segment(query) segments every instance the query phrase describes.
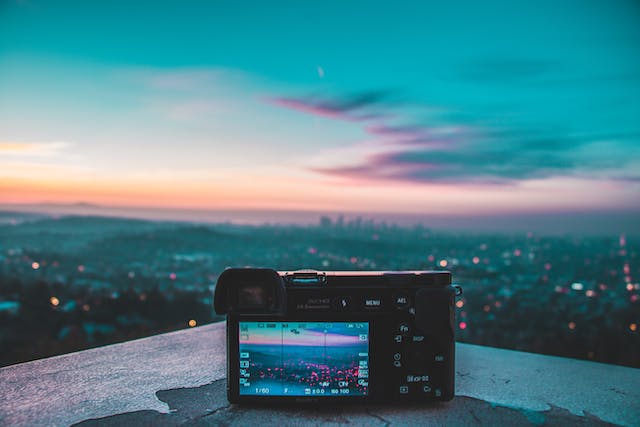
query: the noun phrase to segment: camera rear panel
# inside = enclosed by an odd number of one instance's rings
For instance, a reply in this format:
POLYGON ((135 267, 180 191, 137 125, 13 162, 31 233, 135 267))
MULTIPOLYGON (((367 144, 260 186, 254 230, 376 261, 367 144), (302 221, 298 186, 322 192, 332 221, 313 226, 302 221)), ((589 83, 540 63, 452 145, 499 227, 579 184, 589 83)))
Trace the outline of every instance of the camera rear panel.
POLYGON ((449 272, 359 273, 334 272, 313 274, 280 273, 286 286, 286 312, 277 314, 228 313, 228 394, 230 402, 343 401, 413 401, 450 400, 454 394, 454 302, 456 291, 450 284, 449 272), (266 335, 282 342, 280 362, 262 370, 250 369, 256 366, 249 342, 263 340, 266 335), (307 372, 301 367, 292 368, 290 359, 301 359, 297 355, 310 336, 325 336, 325 346, 310 347, 310 352, 327 352, 325 363, 310 364, 307 372), (327 343, 327 337, 339 347, 352 338, 352 354, 344 353, 342 359, 351 357, 354 377, 349 381, 337 377, 321 382, 316 371, 333 372, 333 376, 345 375, 338 364, 334 347, 327 343), (277 390, 265 385, 265 375, 273 377, 275 371, 282 379, 286 375, 289 381, 299 381, 311 385, 297 389, 294 384, 277 390), (324 328, 324 334, 317 335, 324 328))

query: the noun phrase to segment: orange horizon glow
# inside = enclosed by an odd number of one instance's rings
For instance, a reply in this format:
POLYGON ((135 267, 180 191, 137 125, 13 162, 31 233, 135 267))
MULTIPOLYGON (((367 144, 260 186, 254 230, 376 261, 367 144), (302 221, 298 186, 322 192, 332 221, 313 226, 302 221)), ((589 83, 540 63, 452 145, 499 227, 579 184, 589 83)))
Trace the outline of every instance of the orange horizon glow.
POLYGON ((0 204, 29 204, 48 203, 71 204, 80 203, 137 208, 160 208, 204 210, 277 210, 361 212, 448 215, 479 215, 545 211, 554 210, 559 211, 580 208, 599 208, 599 205, 590 204, 588 196, 599 184, 612 200, 620 196, 616 188, 606 183, 553 180, 533 182, 516 186, 485 186, 478 188, 471 185, 398 183, 394 182, 351 182, 343 180, 332 181, 315 177, 253 176, 243 175, 243 180, 212 176, 207 180, 170 179, 164 178, 156 180, 89 178, 78 179, 58 177, 54 179, 25 178, 21 177, 3 178, 0 182, 0 204), (556 192, 553 200, 548 197, 550 187, 556 192))

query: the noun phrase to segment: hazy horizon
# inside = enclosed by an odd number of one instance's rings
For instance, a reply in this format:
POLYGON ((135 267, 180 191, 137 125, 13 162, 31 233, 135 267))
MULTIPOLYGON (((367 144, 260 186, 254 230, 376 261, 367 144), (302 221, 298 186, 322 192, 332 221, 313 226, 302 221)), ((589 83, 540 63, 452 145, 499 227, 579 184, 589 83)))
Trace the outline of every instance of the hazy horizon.
POLYGON ((341 218, 346 222, 358 219, 380 223, 396 224, 401 226, 422 225, 435 231, 453 232, 510 234, 531 232, 541 235, 565 235, 608 236, 624 234, 631 236, 640 236, 640 225, 637 220, 640 215, 640 211, 564 212, 516 213, 497 215, 420 215, 416 214, 333 211, 257 210, 205 209, 201 210, 172 208, 142 208, 118 206, 104 206, 86 203, 68 204, 43 203, 37 204, 14 204, 0 203, 0 213, 39 214, 50 216, 94 216, 137 219, 155 221, 172 221, 194 223, 229 223, 241 225, 307 225, 318 224, 322 217, 329 217, 334 223, 341 218))

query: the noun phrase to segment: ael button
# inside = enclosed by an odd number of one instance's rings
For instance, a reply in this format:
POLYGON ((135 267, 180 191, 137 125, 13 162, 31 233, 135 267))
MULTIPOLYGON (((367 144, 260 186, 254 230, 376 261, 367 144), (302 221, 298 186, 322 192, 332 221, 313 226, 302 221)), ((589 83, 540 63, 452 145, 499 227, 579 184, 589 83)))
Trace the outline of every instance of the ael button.
POLYGON ((408 294, 404 292, 402 292, 394 294, 393 298, 393 302, 396 308, 401 309, 407 308, 410 304, 410 300, 408 294))

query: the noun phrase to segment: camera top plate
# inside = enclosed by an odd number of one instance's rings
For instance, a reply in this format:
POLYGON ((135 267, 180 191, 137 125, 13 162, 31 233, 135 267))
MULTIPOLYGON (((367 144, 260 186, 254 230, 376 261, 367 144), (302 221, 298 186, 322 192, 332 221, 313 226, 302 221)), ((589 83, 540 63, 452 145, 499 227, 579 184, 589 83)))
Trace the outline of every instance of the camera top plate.
POLYGON ((286 286, 387 286, 391 285, 416 286, 445 287, 451 284, 451 273, 448 271, 431 271, 427 270, 407 271, 329 271, 325 272, 313 270, 298 270, 294 271, 279 271, 278 273, 284 280, 286 286))

